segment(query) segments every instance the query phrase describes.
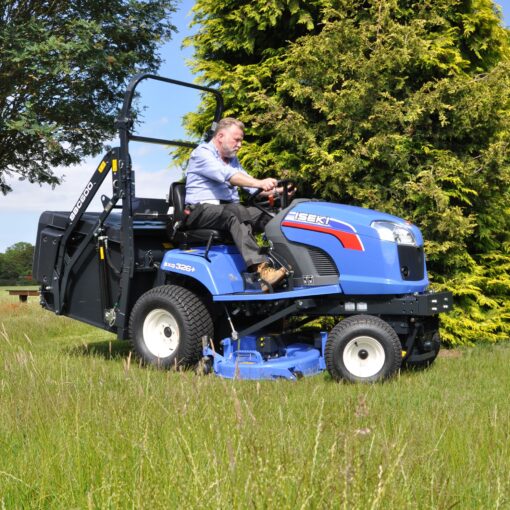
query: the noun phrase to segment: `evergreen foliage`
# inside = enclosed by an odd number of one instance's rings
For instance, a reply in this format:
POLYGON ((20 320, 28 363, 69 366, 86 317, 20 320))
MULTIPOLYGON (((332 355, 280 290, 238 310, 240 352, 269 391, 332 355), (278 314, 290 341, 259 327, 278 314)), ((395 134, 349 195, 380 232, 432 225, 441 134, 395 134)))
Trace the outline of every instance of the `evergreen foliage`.
POLYGON ((6 249, 5 253, 0 253, 0 282, 5 283, 14 283, 24 279, 26 284, 26 278, 31 275, 32 267, 32 262, 34 254, 34 246, 29 243, 23 242, 18 242, 6 249))
MULTIPOLYGON (((449 345, 510 338, 510 106, 508 96, 510 83, 509 32, 502 27, 500 14, 491 0, 316 0, 230 1, 197 0, 195 18, 202 28, 190 41, 195 45, 194 67, 202 82, 220 87, 226 98, 227 114, 240 117, 248 126, 246 143, 240 156, 245 167, 255 174, 290 177, 298 181, 302 195, 378 209, 409 219, 421 228, 427 241, 428 265, 434 288, 453 290, 457 310, 443 318, 442 337, 449 345)), ((202 111, 188 118, 190 130, 203 133, 211 106, 204 102, 202 111)))
POLYGON ((114 122, 117 109, 121 104, 127 81, 133 74, 144 71, 155 71, 161 62, 156 49, 175 29, 169 21, 169 13, 174 10, 174 0, 1 0, 0 5, 0 157, 0 191, 4 193, 11 191, 5 176, 15 175, 33 182, 56 184, 60 182, 53 172, 53 167, 78 163, 86 156, 98 154, 103 148, 103 142, 115 133, 114 122))

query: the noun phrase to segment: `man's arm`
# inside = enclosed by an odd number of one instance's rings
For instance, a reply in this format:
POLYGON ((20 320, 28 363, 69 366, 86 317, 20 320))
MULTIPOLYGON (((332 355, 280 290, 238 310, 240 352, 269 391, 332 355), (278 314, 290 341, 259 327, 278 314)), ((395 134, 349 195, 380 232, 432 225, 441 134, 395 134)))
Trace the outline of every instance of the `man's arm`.
POLYGON ((265 191, 269 191, 274 190, 276 186, 278 181, 273 178, 257 179, 250 176, 242 172, 237 172, 230 177, 229 181, 231 185, 244 187, 259 188, 265 191))

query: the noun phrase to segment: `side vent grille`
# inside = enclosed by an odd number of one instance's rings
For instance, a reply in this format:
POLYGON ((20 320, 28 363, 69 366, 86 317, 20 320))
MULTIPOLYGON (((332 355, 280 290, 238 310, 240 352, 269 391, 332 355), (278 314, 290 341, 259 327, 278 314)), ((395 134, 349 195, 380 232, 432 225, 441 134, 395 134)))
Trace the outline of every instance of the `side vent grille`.
POLYGON ((313 247, 307 246, 306 245, 306 249, 309 253, 314 265, 316 269, 317 274, 321 276, 338 276, 339 274, 338 270, 334 262, 330 256, 326 252, 321 249, 313 247))

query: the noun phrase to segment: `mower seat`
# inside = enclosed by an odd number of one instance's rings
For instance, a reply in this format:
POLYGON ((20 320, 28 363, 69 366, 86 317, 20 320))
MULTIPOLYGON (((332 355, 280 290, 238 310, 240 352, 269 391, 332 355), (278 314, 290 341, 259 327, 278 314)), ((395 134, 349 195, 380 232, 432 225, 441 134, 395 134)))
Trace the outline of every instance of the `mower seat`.
POLYGON ((179 245, 204 244, 230 244, 233 242, 229 232, 212 229, 187 229, 185 225, 186 216, 185 209, 185 184, 181 182, 174 182, 170 185, 169 196, 170 205, 174 207, 173 216, 173 220, 169 229, 169 233, 171 240, 179 245))

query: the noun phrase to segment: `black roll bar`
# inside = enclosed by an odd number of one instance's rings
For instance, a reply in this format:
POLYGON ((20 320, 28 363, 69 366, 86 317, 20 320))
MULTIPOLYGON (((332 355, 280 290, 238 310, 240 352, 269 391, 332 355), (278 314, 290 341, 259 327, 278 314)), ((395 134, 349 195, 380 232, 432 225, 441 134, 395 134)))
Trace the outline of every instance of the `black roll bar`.
POLYGON ((216 107, 214 115, 213 122, 216 123, 221 119, 224 107, 223 98, 220 92, 216 89, 181 81, 152 74, 145 73, 134 76, 129 84, 125 93, 123 105, 115 125, 121 130, 127 130, 128 140, 165 145, 171 145, 179 147, 188 147, 192 148, 196 147, 196 143, 185 141, 162 139, 150 137, 146 137, 132 134, 131 129, 133 125, 133 120, 131 117, 131 109, 135 91, 138 85, 144 80, 153 80, 197 90, 213 94, 216 100, 216 107))

